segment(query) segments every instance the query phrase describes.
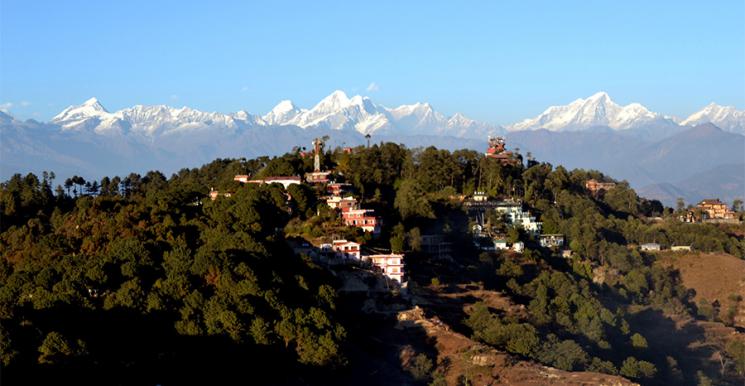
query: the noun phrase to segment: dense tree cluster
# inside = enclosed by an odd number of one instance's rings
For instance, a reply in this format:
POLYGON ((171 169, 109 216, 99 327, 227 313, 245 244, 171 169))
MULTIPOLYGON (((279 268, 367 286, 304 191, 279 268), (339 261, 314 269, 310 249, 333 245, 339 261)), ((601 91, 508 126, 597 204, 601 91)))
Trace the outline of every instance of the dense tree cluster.
MULTIPOLYGON (((182 336, 225 337, 237 345, 268 346, 280 356, 293 352, 298 363, 314 366, 328 366, 344 362, 340 346, 346 331, 334 318, 336 295, 332 279, 321 269, 295 255, 283 242, 282 230, 289 218, 290 204, 303 208, 308 202, 288 202, 282 187, 250 185, 236 190, 233 200, 195 202, 194 193, 182 188, 193 172, 183 172, 167 181, 158 172, 130 180, 130 184, 109 194, 55 197, 48 194, 48 187, 31 175, 24 179, 16 176, 2 186, 4 231, 0 239, 0 348, 0 361, 11 369, 60 365, 93 366, 104 358, 111 358, 111 366, 125 366, 127 359, 101 344, 118 332, 114 322, 106 323, 108 315, 124 315, 138 323, 152 318, 171 325, 163 331, 182 336)), ((169 346, 156 348, 168 353, 169 346)))
MULTIPOLYGON (((618 181, 616 187, 596 196, 586 191, 584 184, 587 179, 610 180, 601 173, 536 163, 530 167, 503 165, 469 150, 409 149, 390 142, 350 151, 325 151, 321 159, 324 168, 333 169, 338 179, 352 184, 363 207, 375 209, 386 226, 378 239, 342 224, 336 212, 323 204, 323 187, 306 185, 280 186, 240 185, 233 176, 301 175, 312 170, 314 161, 299 149, 280 157, 230 160, 220 159, 196 169, 183 169, 168 178, 158 171, 89 181, 75 175, 54 188, 54 173, 16 175, 0 186, 0 362, 14 375, 35 369, 90 368, 146 371, 154 364, 183 361, 191 347, 218 347, 257 363, 330 369, 346 364, 344 315, 339 315, 335 278, 309 259, 295 255, 286 242, 289 237, 319 238, 332 235, 407 254, 407 274, 420 284, 473 280, 504 293, 525 306, 526 318, 500 314, 477 302, 462 324, 477 340, 518 355, 566 370, 592 370, 660 383, 682 375, 673 353, 657 347, 634 319, 639 310, 649 309, 692 316, 707 312, 707 308, 693 303, 676 272, 655 264, 655 255, 639 252, 634 246, 648 241, 668 245, 690 245, 696 250, 745 256, 742 226, 679 223, 659 202, 638 197, 626 182, 618 181), (525 241, 525 253, 480 253, 471 242, 471 225, 461 199, 481 190, 493 197, 518 199, 543 222, 545 233, 564 233, 574 256, 565 260, 495 213, 487 213, 487 222, 512 242, 525 241), (444 265, 422 250, 423 235, 440 235, 454 244, 455 261, 444 265), (233 194, 213 201, 206 198, 210 188, 233 194)), ((423 355, 414 360, 409 371, 416 380, 430 379, 431 359, 423 355)), ((742 347, 733 344, 724 354, 742 374, 742 347)), ((717 380, 717 374, 685 374, 717 380)))

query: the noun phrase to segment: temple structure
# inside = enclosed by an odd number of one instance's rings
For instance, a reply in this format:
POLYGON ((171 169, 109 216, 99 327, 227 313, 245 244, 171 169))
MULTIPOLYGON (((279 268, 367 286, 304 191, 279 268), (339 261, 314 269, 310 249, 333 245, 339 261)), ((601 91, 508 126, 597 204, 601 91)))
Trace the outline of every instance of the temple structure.
POLYGON ((489 137, 488 142, 489 146, 485 155, 488 158, 495 159, 499 161, 502 165, 519 165, 522 161, 520 156, 512 152, 505 149, 505 139, 502 137, 489 137))

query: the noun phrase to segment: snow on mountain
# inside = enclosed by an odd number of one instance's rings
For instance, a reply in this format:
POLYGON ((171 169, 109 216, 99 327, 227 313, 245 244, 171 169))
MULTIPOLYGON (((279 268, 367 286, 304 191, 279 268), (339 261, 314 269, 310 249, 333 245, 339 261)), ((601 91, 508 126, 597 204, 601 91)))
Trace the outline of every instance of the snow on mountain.
POLYGON ((255 116, 243 111, 232 114, 204 112, 186 107, 175 108, 164 105, 145 106, 138 105, 111 113, 94 97, 77 106, 70 106, 52 119, 52 123, 59 125, 63 131, 92 131, 98 134, 129 134, 151 137, 202 130, 232 131, 262 126, 295 126, 305 129, 319 129, 352 131, 362 134, 381 133, 402 135, 432 134, 465 137, 483 136, 485 132, 496 132, 498 127, 471 120, 459 113, 449 118, 434 110, 429 104, 423 103, 402 106, 391 109, 374 103, 368 98, 357 95, 350 98, 342 91, 336 90, 310 109, 299 109, 290 100, 283 100, 264 116, 255 116))
POLYGON ((108 112, 96 98, 90 98, 80 105, 68 107, 52 119, 52 123, 58 124, 64 130, 78 131, 93 130, 99 134, 108 133, 114 131, 120 131, 122 127, 122 123, 115 115, 108 112))
POLYGON ((312 108, 307 110, 294 111, 287 119, 276 122, 276 124, 298 126, 304 128, 321 128, 335 130, 354 130, 363 134, 374 132, 390 123, 384 113, 384 109, 376 105, 366 97, 356 96, 349 98, 343 91, 337 90, 322 100, 312 108))
POLYGON ((735 109, 735 107, 718 105, 714 103, 710 103, 701 110, 694 113, 684 120, 680 122, 681 125, 690 126, 694 126, 705 123, 712 123, 722 129, 727 131, 745 134, 745 111, 735 109))
MULTIPOLYGON (((132 135, 152 138, 164 135, 199 132, 234 132, 256 127, 275 126, 294 126, 304 129, 318 129, 355 132, 362 134, 376 134, 405 136, 430 135, 480 139, 489 135, 504 134, 504 128, 470 119, 459 113, 448 117, 437 111, 429 103, 416 103, 390 108, 376 104, 367 97, 357 95, 350 98, 344 91, 336 90, 309 109, 298 108, 289 100, 283 100, 263 116, 249 114, 244 111, 228 114, 200 111, 186 107, 176 108, 163 105, 146 106, 140 105, 109 113, 95 97, 77 106, 70 106, 52 119, 52 123, 60 126, 63 131, 88 132, 110 135, 132 135)), ((526 119, 506 127, 509 132, 528 130, 546 129, 550 131, 579 131, 597 127, 605 127, 616 130, 629 130, 644 138, 659 139, 680 131, 684 127, 710 122, 728 131, 745 133, 745 112, 712 103, 684 120, 652 112, 638 102, 623 106, 614 102, 606 92, 599 92, 587 98, 576 100, 564 106, 551 106, 535 118, 526 119)))
POLYGON ((283 100, 276 105, 271 111, 262 117, 264 122, 269 125, 279 125, 283 123, 283 122, 287 122, 295 118, 301 111, 295 107, 292 101, 288 100, 283 100))
POLYGON ((650 111, 640 104, 634 103, 624 106, 615 103, 606 92, 599 92, 585 99, 578 99, 567 105, 559 106, 551 106, 538 116, 507 126, 507 130, 512 131, 546 129, 552 131, 576 131, 601 126, 619 130, 624 130, 653 125, 676 125, 672 120, 661 115, 650 111))
POLYGON ((274 125, 292 125, 304 128, 318 128, 334 130, 352 130, 362 134, 372 134, 372 133, 409 136, 416 135, 443 135, 461 137, 481 138, 489 134, 495 134, 502 131, 500 127, 471 120, 459 113, 447 118, 427 103, 418 103, 391 108, 376 104, 366 97, 358 96, 348 97, 343 91, 337 90, 309 109, 298 109, 289 101, 283 101, 263 117, 264 123, 274 125))
POLYGON ((96 98, 91 98, 81 105, 68 107, 50 121, 60 126, 63 131, 92 131, 98 134, 129 134, 142 135, 150 137, 197 130, 213 129, 220 130, 234 130, 240 127, 246 127, 262 123, 261 119, 242 111, 232 114, 224 114, 213 112, 204 112, 186 107, 175 108, 164 105, 155 105, 151 106, 137 105, 111 113, 106 110, 96 98))

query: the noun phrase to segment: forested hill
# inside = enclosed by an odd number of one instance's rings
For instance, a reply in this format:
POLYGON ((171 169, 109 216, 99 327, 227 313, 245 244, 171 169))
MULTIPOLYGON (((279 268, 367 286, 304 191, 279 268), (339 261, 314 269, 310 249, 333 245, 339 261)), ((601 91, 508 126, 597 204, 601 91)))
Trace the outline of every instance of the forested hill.
POLYGON ((167 177, 157 171, 86 182, 79 177, 57 182, 53 174, 13 176, 0 189, 0 377, 3 385, 48 383, 103 384, 163 384, 219 383, 237 379, 249 384, 485 384, 499 368, 518 362, 543 364, 567 371, 616 375, 645 384, 741 384, 745 379, 745 340, 729 307, 742 307, 742 299, 703 310, 672 267, 657 263, 658 254, 638 251, 639 244, 689 245, 697 252, 719 252, 745 259, 745 228, 741 225, 680 223, 677 218, 680 212, 640 197, 623 181, 599 196, 585 190, 586 180, 613 181, 598 171, 570 170, 544 163, 508 166, 470 150, 409 149, 391 142, 377 145, 325 152, 321 166, 352 186, 359 201, 382 217, 383 229, 378 237, 344 225, 324 201, 325 188, 317 185, 239 184, 233 176, 301 176, 313 170, 313 160, 298 151, 277 158, 223 159, 167 177), (408 291, 350 293, 342 290, 346 277, 357 272, 331 269, 290 247, 299 239, 312 243, 334 236, 363 243, 366 249, 404 252, 408 291), (564 234, 573 256, 540 246, 535 237, 491 214, 488 223, 514 243, 523 241, 524 252, 478 250, 472 241, 472 224, 462 200, 481 190, 494 199, 516 199, 543 223, 543 233, 564 234), (501 364, 461 361, 469 352, 459 352, 444 360, 448 345, 419 335, 397 333, 395 311, 409 308, 420 303, 425 315, 485 347, 508 353, 510 360, 501 364), (441 237, 449 243, 450 257, 436 256, 422 246, 425 235, 441 237), (710 335, 707 325, 725 329, 729 335, 710 335), (210 189, 232 195, 209 200, 210 189))

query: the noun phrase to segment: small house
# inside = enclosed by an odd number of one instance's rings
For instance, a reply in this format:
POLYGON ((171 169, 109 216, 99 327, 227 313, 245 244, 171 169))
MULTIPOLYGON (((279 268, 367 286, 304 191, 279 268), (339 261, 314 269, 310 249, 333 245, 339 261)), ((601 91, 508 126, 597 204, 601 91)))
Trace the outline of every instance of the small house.
POLYGON ((649 251, 651 252, 656 251, 660 251, 661 249, 660 244, 656 243, 643 243, 645 244, 641 244, 640 249, 643 251, 649 251))
POLYGON ((542 234, 539 238, 540 246, 547 248, 558 248, 564 245, 564 234, 542 234))
POLYGON ((501 239, 494 239, 493 241, 495 250, 505 250, 509 249, 507 241, 505 239, 499 238, 501 239))
POLYGON ((339 240, 333 240, 330 246, 332 251, 334 251, 337 258, 347 259, 360 260, 361 254, 361 244, 343 239, 339 240))

